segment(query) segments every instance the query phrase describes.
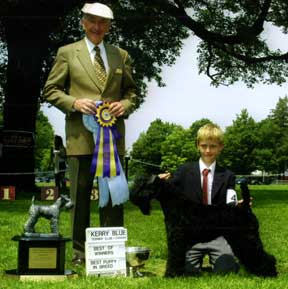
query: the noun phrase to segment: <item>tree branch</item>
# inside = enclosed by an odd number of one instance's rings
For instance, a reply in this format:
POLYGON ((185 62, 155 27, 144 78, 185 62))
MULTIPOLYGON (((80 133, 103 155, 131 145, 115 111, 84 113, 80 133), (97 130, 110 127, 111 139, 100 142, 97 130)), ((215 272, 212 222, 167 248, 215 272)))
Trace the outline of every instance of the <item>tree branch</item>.
POLYGON ((212 32, 206 29, 205 26, 192 19, 186 12, 180 0, 175 0, 174 2, 176 5, 171 4, 171 1, 167 0, 155 0, 155 3, 158 4, 158 8, 162 10, 171 16, 175 18, 182 24, 194 32, 196 36, 200 38, 205 41, 214 43, 215 42, 225 43, 230 44, 236 44, 247 43, 247 34, 250 35, 249 39, 253 38, 254 40, 263 30, 263 25, 267 15, 269 9, 271 4, 271 0, 265 0, 258 18, 256 20, 252 26, 242 26, 236 34, 232 35, 225 35, 218 33, 212 32))
POLYGON ((229 55, 250 65, 256 64, 258 63, 267 62, 272 60, 281 61, 285 60, 288 61, 288 52, 282 54, 276 55, 269 55, 262 57, 251 57, 241 54, 238 53, 234 51, 233 47, 225 45, 217 44, 214 43, 213 46, 216 48, 220 49, 229 55))
POLYGON ((261 12, 251 28, 255 31, 256 35, 259 35, 263 30, 264 23, 270 7, 271 5, 271 0, 265 0, 265 1, 262 7, 261 12))
POLYGON ((175 0, 173 5, 170 0, 155 0, 155 2, 158 6, 158 8, 163 10, 164 12, 178 20, 182 25, 188 28, 197 36, 204 41, 224 51, 231 56, 248 64, 254 64, 267 61, 276 60, 288 60, 288 52, 280 55, 268 55, 264 57, 252 57, 237 53, 231 47, 238 44, 246 44, 250 42, 254 42, 263 30, 264 23, 271 5, 271 0, 265 0, 261 8, 259 15, 252 26, 243 26, 239 27, 234 35, 225 35, 218 33, 212 32, 206 29, 205 26, 192 19, 186 12, 181 0, 175 0), (228 44, 230 48, 226 48, 228 44))
POLYGON ((229 86, 228 85, 222 82, 217 81, 215 78, 216 75, 217 77, 220 73, 211 74, 210 69, 211 71, 211 66, 213 62, 212 60, 214 55, 212 51, 212 45, 210 44, 208 44, 208 48, 209 56, 207 60, 206 73, 206 74, 212 81, 212 83, 218 83, 225 86, 229 86))

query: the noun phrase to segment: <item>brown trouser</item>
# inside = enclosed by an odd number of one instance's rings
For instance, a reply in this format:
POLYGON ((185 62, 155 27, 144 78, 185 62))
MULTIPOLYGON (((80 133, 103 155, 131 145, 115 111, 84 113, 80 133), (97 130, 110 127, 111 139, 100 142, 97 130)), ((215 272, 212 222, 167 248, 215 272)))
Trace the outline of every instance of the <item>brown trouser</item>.
MULTIPOLYGON (((84 156, 72 156, 68 157, 70 185, 70 195, 75 207, 72 210, 71 216, 72 234, 73 248, 83 253, 85 249, 85 229, 90 226, 90 196, 93 185, 94 175, 91 175, 90 170, 92 155, 86 155, 84 156)), ((123 214, 124 216, 123 205, 112 207, 111 201, 110 199, 107 206, 103 208, 99 208, 99 218, 101 227, 112 227, 123 226, 124 222, 123 214)))

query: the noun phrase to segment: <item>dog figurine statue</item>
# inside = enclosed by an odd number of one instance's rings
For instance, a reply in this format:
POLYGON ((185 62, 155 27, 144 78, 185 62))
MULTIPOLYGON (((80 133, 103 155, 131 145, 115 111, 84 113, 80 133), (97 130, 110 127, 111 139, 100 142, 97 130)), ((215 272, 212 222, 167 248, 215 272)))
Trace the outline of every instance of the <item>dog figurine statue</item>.
POLYGON ((164 215, 167 238, 168 253, 165 276, 170 277, 181 276, 185 275, 185 256, 187 249, 197 243, 210 241, 220 236, 224 237, 230 245, 235 255, 239 261, 249 273, 259 276, 269 277, 273 277, 277 276, 276 263, 275 257, 265 251, 259 233, 259 226, 258 221, 250 206, 250 194, 247 183, 242 183, 241 188, 243 203, 239 206, 232 206, 228 205, 220 206, 207 206, 193 203, 182 195, 170 189, 166 182, 160 179, 157 176, 137 177, 132 188, 130 199, 135 205, 139 207, 143 214, 149 215, 151 210, 151 202, 153 198, 159 201, 164 215))
POLYGON ((50 224, 51 234, 55 235, 59 235, 59 227, 58 229, 60 212, 61 208, 70 209, 74 206, 70 198, 66 195, 60 195, 60 197, 51 205, 38 205, 34 204, 35 198, 33 195, 31 205, 29 209, 29 217, 24 226, 24 235, 31 235, 35 234, 35 226, 37 222, 40 217, 43 217, 49 220, 50 220, 50 224))

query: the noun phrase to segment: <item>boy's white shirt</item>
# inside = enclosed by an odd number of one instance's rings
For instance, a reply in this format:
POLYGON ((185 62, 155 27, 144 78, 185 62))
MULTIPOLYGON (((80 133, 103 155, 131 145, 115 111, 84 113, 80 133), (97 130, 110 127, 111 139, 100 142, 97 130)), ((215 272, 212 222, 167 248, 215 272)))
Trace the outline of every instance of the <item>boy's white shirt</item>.
MULTIPOLYGON (((208 166, 203 162, 201 158, 199 160, 200 173, 201 179, 201 188, 203 183, 203 178, 202 171, 205 169, 209 169, 210 171, 208 175, 208 205, 211 205, 212 203, 212 197, 211 199, 212 193, 212 187, 214 176, 216 165, 216 160, 209 166, 208 166)), ((236 206, 238 202, 237 198, 237 194, 235 190, 231 189, 228 189, 226 195, 226 204, 232 205, 236 206)))
POLYGON ((202 173, 204 169, 209 169, 210 171, 208 175, 208 205, 210 205, 212 204, 212 200, 211 196, 212 194, 212 185, 214 177, 215 169, 216 165, 216 161, 215 161, 209 166, 206 165, 200 157, 199 162, 200 171, 201 181, 201 188, 203 184, 203 177, 202 173))

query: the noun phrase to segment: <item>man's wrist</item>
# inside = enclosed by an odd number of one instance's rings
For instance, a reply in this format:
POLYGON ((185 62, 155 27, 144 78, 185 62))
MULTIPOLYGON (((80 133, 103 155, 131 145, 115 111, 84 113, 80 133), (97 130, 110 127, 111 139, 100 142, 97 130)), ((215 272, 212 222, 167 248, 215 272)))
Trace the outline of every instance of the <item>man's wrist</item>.
POLYGON ((77 111, 75 107, 75 104, 77 100, 76 98, 72 104, 71 108, 71 112, 76 112, 77 111))

